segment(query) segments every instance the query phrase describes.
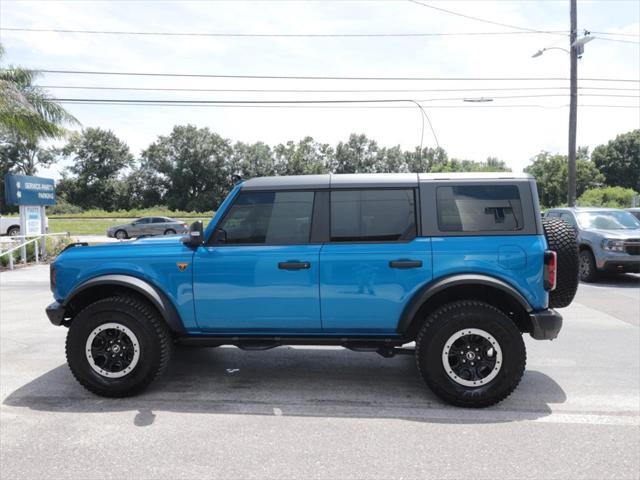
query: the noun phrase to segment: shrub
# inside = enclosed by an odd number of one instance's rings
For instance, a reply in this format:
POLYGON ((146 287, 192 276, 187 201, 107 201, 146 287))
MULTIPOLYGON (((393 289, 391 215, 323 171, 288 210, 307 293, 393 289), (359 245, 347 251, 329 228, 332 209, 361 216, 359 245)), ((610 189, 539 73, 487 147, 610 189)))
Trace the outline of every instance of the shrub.
POLYGON ((46 212, 48 216, 53 215, 61 215, 78 214, 82 212, 81 208, 75 205, 71 204, 62 198, 57 198, 57 205, 47 206, 46 212))
POLYGON ((603 188, 595 188, 587 190, 581 195, 577 201, 578 206, 602 207, 615 208, 627 208, 632 206, 632 198, 639 194, 631 188, 615 187, 605 187, 603 188))

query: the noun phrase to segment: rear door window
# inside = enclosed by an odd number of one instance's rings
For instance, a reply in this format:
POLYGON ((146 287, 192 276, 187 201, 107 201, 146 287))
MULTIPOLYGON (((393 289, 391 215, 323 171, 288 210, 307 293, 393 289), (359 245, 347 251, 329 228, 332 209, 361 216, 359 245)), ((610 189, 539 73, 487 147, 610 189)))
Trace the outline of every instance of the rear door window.
POLYGON ((436 196, 438 227, 440 231, 449 232, 471 232, 512 231, 522 230, 524 225, 522 205, 517 185, 459 185, 457 186, 444 186, 438 187, 436 196))
POLYGON ((416 226, 415 193, 413 189, 390 189, 378 190, 368 189, 366 190, 339 190, 331 192, 331 241, 340 242, 354 242, 407 241, 416 237, 416 226))

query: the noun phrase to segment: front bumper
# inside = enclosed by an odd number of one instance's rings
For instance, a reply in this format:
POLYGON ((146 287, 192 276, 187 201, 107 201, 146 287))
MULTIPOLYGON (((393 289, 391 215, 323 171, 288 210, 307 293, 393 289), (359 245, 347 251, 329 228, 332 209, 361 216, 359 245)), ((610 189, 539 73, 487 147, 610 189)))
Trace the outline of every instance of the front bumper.
POLYGON ((46 307, 46 313, 50 321, 53 325, 58 326, 62 325, 64 321, 65 307, 58 302, 54 302, 46 307))
POLYGON ((606 260, 601 268, 604 272, 613 273, 640 273, 640 261, 626 261, 606 260))
POLYGON ((531 337, 537 340, 551 340, 556 338, 562 327, 562 316, 556 311, 552 309, 547 309, 530 313, 530 318, 532 326, 531 337))

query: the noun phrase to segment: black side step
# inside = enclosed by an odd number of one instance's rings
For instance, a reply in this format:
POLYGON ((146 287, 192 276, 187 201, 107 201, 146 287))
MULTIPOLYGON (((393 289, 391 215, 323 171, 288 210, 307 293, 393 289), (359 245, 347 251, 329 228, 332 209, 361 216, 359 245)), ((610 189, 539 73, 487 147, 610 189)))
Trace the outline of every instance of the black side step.
POLYGON ((408 342, 402 338, 340 337, 291 337, 269 336, 250 337, 238 336, 183 336, 176 339, 178 344, 206 347, 215 347, 223 345, 232 345, 247 350, 263 350, 288 345, 341 346, 350 349, 360 351, 377 351, 382 348, 389 348, 398 347, 408 342))

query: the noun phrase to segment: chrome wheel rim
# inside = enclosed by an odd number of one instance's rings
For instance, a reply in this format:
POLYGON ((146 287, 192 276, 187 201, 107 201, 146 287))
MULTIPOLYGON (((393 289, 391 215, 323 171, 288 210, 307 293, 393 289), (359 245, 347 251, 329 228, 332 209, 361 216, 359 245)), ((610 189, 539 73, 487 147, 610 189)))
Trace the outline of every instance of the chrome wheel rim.
POLYGON ((136 335, 128 328, 121 324, 112 322, 98 326, 89 334, 85 346, 85 354, 91 368, 100 375, 109 378, 120 378, 130 373, 138 364, 140 356, 140 347, 136 335))
POLYGON ((466 387, 477 388, 487 384, 499 374, 503 361, 502 351, 497 340, 487 332, 480 329, 471 328, 461 330, 453 334, 445 343, 442 354, 442 360, 445 371, 450 378, 457 383, 466 387))
POLYGON ((588 276, 590 273, 590 264, 588 258, 585 257, 585 255, 580 255, 580 259, 579 266, 581 276, 584 277, 588 276))

